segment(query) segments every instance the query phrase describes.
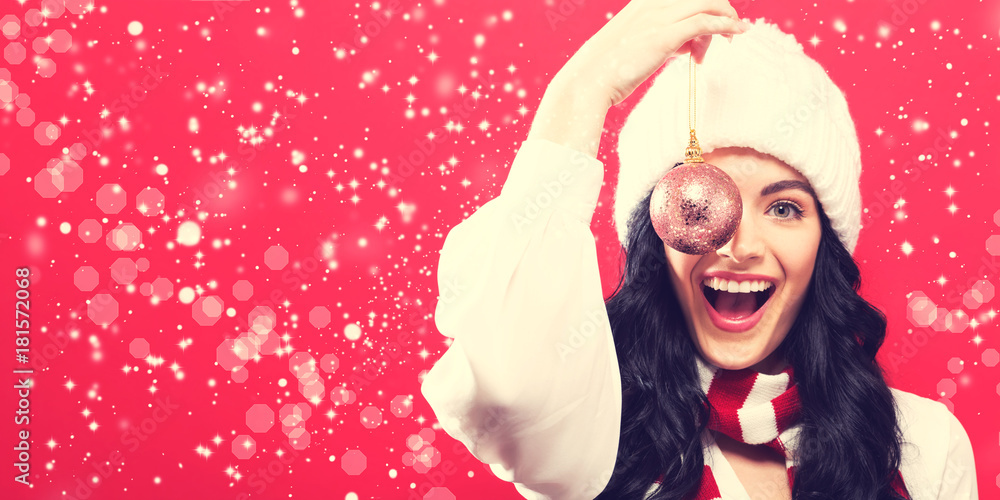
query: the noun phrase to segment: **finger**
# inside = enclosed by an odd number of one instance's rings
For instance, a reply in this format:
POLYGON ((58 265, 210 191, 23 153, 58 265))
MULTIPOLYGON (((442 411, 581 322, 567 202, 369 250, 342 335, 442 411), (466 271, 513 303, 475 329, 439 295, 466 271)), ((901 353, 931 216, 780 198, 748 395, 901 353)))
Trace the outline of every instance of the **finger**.
POLYGON ((697 15, 687 18, 674 25, 674 29, 670 33, 671 37, 675 37, 678 43, 689 40, 702 35, 723 34, 739 34, 744 32, 740 21, 726 16, 717 16, 706 14, 697 14, 697 15))
POLYGON ((725 0, 708 0, 692 1, 686 0, 669 5, 670 18, 663 20, 669 25, 700 14, 707 14, 717 16, 730 17, 734 19, 740 19, 736 9, 725 0))

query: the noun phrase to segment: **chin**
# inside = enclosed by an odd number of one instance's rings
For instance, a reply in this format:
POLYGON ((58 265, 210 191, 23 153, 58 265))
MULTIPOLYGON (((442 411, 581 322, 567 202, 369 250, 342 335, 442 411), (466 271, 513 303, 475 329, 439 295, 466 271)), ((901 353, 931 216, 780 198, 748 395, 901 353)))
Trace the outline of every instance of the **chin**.
POLYGON ((770 353, 753 345, 720 345, 710 340, 696 340, 699 352, 707 362, 720 368, 728 370, 738 370, 751 367, 765 360, 770 353))

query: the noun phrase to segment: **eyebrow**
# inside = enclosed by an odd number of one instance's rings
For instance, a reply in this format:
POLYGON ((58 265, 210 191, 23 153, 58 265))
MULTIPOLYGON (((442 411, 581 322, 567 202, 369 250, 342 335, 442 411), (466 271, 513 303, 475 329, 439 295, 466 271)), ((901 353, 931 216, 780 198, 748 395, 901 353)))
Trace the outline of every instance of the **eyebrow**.
MULTIPOLYGON (((764 197, 784 190, 793 189, 797 189, 805 192, 811 196, 814 200, 818 199, 816 194, 812 188, 808 183, 796 180, 783 180, 771 184, 763 188, 760 194, 760 197, 764 197)), ((671 169, 684 164, 684 162, 676 162, 671 169)))
POLYGON ((783 180, 771 184, 763 188, 760 194, 761 197, 765 197, 771 194, 790 189, 797 189, 806 192, 815 199, 816 195, 814 191, 809 184, 798 180, 783 180))

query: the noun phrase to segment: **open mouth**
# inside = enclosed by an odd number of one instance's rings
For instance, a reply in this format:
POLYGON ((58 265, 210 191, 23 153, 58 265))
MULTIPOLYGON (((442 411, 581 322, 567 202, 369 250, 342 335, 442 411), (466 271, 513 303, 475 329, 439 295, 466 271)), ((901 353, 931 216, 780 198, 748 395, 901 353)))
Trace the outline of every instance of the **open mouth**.
POLYGON ((753 315, 763 307, 774 293, 775 288, 773 284, 764 290, 745 293, 731 293, 727 291, 717 290, 706 285, 702 284, 701 288, 708 304, 718 315, 727 320, 735 321, 743 319, 753 315))

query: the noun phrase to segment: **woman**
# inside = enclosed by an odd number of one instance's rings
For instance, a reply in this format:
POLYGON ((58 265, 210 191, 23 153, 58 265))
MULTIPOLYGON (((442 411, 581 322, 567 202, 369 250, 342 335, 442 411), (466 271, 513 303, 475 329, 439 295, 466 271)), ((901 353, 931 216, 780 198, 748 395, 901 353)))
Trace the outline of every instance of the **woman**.
POLYGON ((437 327, 455 341, 426 377, 421 390, 444 428, 527 498, 576 499, 806 499, 977 499, 972 449, 963 427, 942 404, 888 387, 874 358, 885 336, 886 318, 858 295, 859 277, 852 255, 860 227, 860 149, 844 97, 790 35, 763 21, 744 23, 726 1, 633 0, 574 55, 551 81, 501 193, 450 232, 441 251, 437 327), (688 58, 698 62, 698 134, 706 161, 725 171, 738 185, 744 209, 736 233, 724 246, 705 255, 685 255, 664 244, 652 227, 649 204, 651 188, 683 154, 687 138, 688 58), (619 137, 620 170, 615 193, 615 223, 626 254, 626 269, 616 293, 605 304, 601 292, 594 238, 589 228, 603 177, 603 164, 595 158, 607 110, 625 99, 670 57, 689 53, 668 64, 630 115, 619 137), (730 38, 711 46, 713 34, 730 38))

